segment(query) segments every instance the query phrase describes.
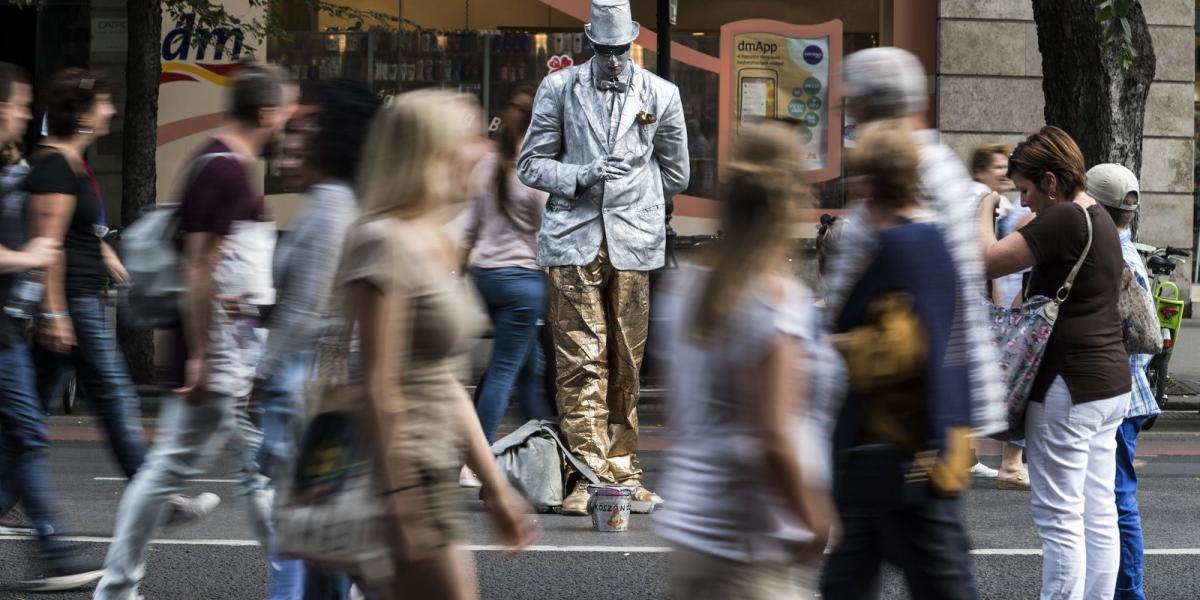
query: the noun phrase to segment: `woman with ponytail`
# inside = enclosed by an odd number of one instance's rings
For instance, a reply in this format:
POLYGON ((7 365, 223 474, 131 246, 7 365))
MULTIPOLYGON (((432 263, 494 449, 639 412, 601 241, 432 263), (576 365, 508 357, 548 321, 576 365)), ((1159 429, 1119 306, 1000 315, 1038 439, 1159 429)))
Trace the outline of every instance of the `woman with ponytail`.
POLYGON ((721 195, 721 238, 703 265, 684 265, 667 302, 665 338, 671 346, 670 398, 666 421, 676 440, 666 456, 662 494, 672 500, 656 511, 657 532, 673 544, 672 585, 674 597, 696 599, 740 598, 811 599, 816 568, 836 520, 828 491, 828 451, 812 415, 837 386, 841 368, 834 351, 816 340, 817 320, 808 289, 785 273, 791 233, 801 202, 809 199, 802 181, 801 141, 792 129, 780 124, 743 126, 721 195))
MULTIPOLYGON (((517 88, 505 103, 497 151, 478 162, 469 180, 470 203, 466 236, 467 257, 470 273, 485 303, 494 330, 494 345, 489 363, 476 395, 476 411, 489 442, 493 440, 510 398, 515 396, 525 419, 542 419, 551 416, 543 385, 544 362, 537 330, 546 310, 547 286, 544 272, 536 263, 536 240, 548 194, 525 186, 515 175, 514 164, 532 116, 533 91, 526 88, 517 88)), ((464 466, 459 481, 465 487, 479 487, 478 478, 464 466)))

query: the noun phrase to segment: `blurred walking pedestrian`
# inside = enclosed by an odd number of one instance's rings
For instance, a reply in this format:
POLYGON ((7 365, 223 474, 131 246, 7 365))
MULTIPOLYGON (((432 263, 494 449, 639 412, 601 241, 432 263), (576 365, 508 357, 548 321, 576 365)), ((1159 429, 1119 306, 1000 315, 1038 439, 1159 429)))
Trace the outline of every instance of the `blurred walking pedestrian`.
MULTIPOLYGON (((1118 572, 1115 600, 1145 600, 1143 589, 1143 543, 1140 511, 1136 494, 1138 481, 1135 464, 1137 438, 1148 420, 1161 412, 1147 378, 1146 369, 1153 356, 1148 354, 1132 354, 1129 358, 1132 383, 1129 405, 1116 433, 1116 485, 1115 490, 1120 536, 1120 567, 1118 572)), ((1151 292, 1151 281, 1141 257, 1134 245, 1130 225, 1138 209, 1140 193, 1137 177, 1126 167, 1116 164, 1100 164, 1087 171, 1087 193, 1105 208, 1117 228, 1123 261, 1133 274, 1134 281, 1147 292, 1151 292)))
POLYGON ((1032 388, 1026 421, 1026 439, 1032 460, 1029 465, 1033 518, 1043 542, 1042 599, 1110 598, 1116 588, 1121 555, 1114 483, 1116 479, 1117 430, 1125 416, 1132 386, 1118 305, 1124 263, 1118 231, 1110 215, 1087 193, 1082 152, 1063 130, 1048 125, 1017 146, 1010 158, 1009 174, 1021 195, 1022 202, 1038 215, 1032 222, 1001 240, 994 238, 993 215, 999 199, 997 194, 986 197, 977 216, 988 277, 998 277, 1032 267, 1028 294, 1052 297, 1070 293, 1061 307, 1032 388), (1061 289, 1082 254, 1085 258, 1071 289, 1061 289))
MULTIPOLYGON (((239 408, 252 391, 256 364, 261 352, 261 307, 273 302, 271 262, 276 234, 273 224, 266 221, 262 194, 254 183, 253 163, 266 151, 274 147, 294 107, 279 71, 272 66, 251 64, 240 68, 231 87, 230 123, 222 127, 192 161, 182 193, 179 215, 184 241, 182 265, 185 287, 182 313, 187 351, 184 388, 165 404, 159 416, 165 433, 155 444, 147 462, 126 489, 119 506, 113 540, 106 558, 106 572, 95 593, 97 599, 133 600, 144 573, 147 546, 160 521, 164 500, 182 490, 186 479, 204 473, 237 430, 245 454, 257 449, 256 431, 249 427, 239 408)), ((252 471, 257 465, 246 465, 242 483, 251 523, 264 547, 269 546, 266 490, 250 487, 259 477, 252 471)))
MULTIPOLYGON (((1009 148, 1002 144, 984 144, 977 147, 972 154, 971 173, 975 182, 972 191, 976 201, 993 192, 1001 195, 997 213, 997 235, 1001 238, 1011 233, 1033 218, 1032 211, 1018 202, 1014 203, 1004 195, 1014 190, 1012 182, 1007 176, 1009 148)), ((998 472, 977 461, 972 470, 973 475, 997 479, 997 487, 1001 489, 1030 490, 1028 473, 1023 463, 1024 440, 1016 442, 1004 442, 1002 452, 1001 467, 998 472)), ((1024 276, 1028 270, 992 279, 992 301, 995 305, 1007 307, 1019 303, 1023 298, 1024 276)))
POLYGON ((347 317, 356 325, 370 426, 368 431, 392 530, 387 532, 394 566, 394 581, 388 590, 370 590, 387 598, 473 598, 477 596, 473 560, 463 546, 467 534, 456 480, 463 455, 487 491, 487 505, 504 544, 520 548, 531 541, 536 532, 526 504, 507 482, 490 451, 469 397, 450 369, 451 360, 465 349, 469 306, 453 274, 456 266, 454 246, 443 234, 436 215, 447 203, 465 198, 464 148, 479 120, 478 109, 465 97, 441 91, 416 91, 397 96, 372 122, 357 186, 365 215, 348 238, 335 283, 347 317))
MULTIPOLYGON (((515 397, 524 419, 546 419, 552 416, 544 394, 545 361, 538 336, 547 307, 547 284, 544 270, 536 264, 537 238, 548 193, 528 187, 520 182, 515 171, 515 162, 532 115, 533 89, 517 88, 504 105, 498 151, 482 159, 473 170, 469 184, 469 202, 465 240, 471 277, 485 302, 494 332, 494 342, 490 359, 476 398, 476 411, 489 444, 493 440, 510 398, 515 397)), ((480 481, 464 466, 459 482, 466 487, 478 487, 480 481)))
MULTIPOLYGON (((331 324, 332 307, 327 305, 345 237, 359 212, 352 184, 360 162, 368 128, 380 102, 362 82, 344 80, 322 82, 307 91, 303 103, 312 107, 312 114, 294 119, 295 129, 288 138, 299 137, 299 156, 291 157, 296 163, 287 176, 298 177, 305 192, 305 205, 292 230, 281 238, 274 255, 274 279, 277 297, 266 324, 269 332, 265 350, 255 370, 254 396, 262 412, 263 442, 258 456, 259 472, 272 480, 273 487, 289 476, 306 411, 302 387, 312 374, 313 350, 322 332, 331 324)), ((337 597, 346 599, 350 581, 343 576, 336 576, 340 581, 308 581, 330 578, 316 569, 306 570, 302 560, 283 560, 272 555, 268 575, 268 600, 312 598, 304 590, 336 588, 343 590, 337 597)))
MULTIPOLYGON (((125 476, 132 479, 145 460, 146 448, 140 418, 140 399, 135 390, 109 318, 104 294, 107 288, 128 283, 129 276, 112 246, 104 239, 108 233, 104 205, 94 173, 84 157, 89 146, 108 134, 114 111, 108 81, 102 74, 78 69, 66 69, 53 76, 45 91, 47 135, 31 154, 32 166, 24 182, 33 226, 38 233, 59 241, 64 247, 63 258, 45 272, 45 295, 38 321, 39 341, 33 352, 39 396, 43 407, 53 406, 68 378, 75 377, 86 398, 92 403, 118 465, 125 476)), ((168 500, 170 525, 188 524, 208 514, 219 500, 213 494, 204 494, 194 499, 179 494, 168 500)))
POLYGON ((671 500, 654 514, 658 532, 673 544, 671 586, 675 597, 693 599, 789 599, 812 598, 817 567, 836 520, 828 488, 828 452, 812 426, 811 411, 840 384, 841 364, 830 347, 820 342, 810 292, 798 281, 782 274, 787 257, 791 225, 802 202, 810 199, 802 182, 801 139, 790 129, 776 123, 743 127, 737 140, 722 200, 721 240, 714 245, 705 266, 684 265, 667 304, 667 342, 672 350, 668 375, 672 397, 666 420, 676 439, 667 453, 662 488, 671 500))
MULTIPOLYGON (((956 364, 965 362, 971 382, 967 392, 972 408, 972 423, 978 436, 994 433, 1003 427, 1003 386, 983 304, 975 300, 986 296, 976 222, 978 199, 971 195, 971 181, 960 159, 946 146, 938 142, 938 132, 926 128, 927 79, 920 63, 912 54, 899 48, 881 47, 856 52, 845 58, 844 77, 848 113, 862 126, 881 120, 895 120, 915 138, 919 151, 922 194, 917 199, 919 204, 933 212, 933 219, 944 232, 958 277, 954 287, 959 294, 951 347, 958 350, 949 358, 956 364)), ((879 249, 864 204, 847 211, 845 228, 839 246, 842 250, 830 257, 829 275, 826 279, 827 321, 836 317, 853 286, 879 249)))
MULTIPOLYGON (((33 559, 38 571, 18 585, 27 591, 58 591, 74 589, 91 583, 102 575, 101 564, 80 554, 78 545, 62 539, 69 531, 57 502, 48 460, 49 435, 44 424, 45 414, 37 397, 35 374, 29 350, 23 335, 24 323, 9 316, 8 311, 0 311, 0 437, 0 481, 7 487, 0 490, 0 499, 7 504, 0 507, 0 515, 7 513, 18 500, 27 513, 37 537, 37 551, 33 559)), ((27 169, 17 164, 0 171, 0 205, 4 210, 0 229, 0 298, 8 302, 18 278, 13 274, 46 267, 60 260, 59 241, 40 237, 27 243, 27 230, 23 226, 26 209, 16 196, 27 169)), ((0 62, 0 144, 23 134, 30 116, 31 88, 24 72, 14 65, 0 62)))
POLYGON ((109 440, 111 449, 123 473, 131 478, 141 465, 146 452, 140 421, 140 403, 106 312, 104 292, 110 281, 119 286, 130 279, 111 245, 104 238, 108 232, 103 203, 96 180, 84 157, 89 146, 107 134, 114 112, 107 79, 100 74, 77 69, 65 69, 52 77, 45 90, 48 134, 31 153, 32 169, 25 182, 36 231, 64 243, 64 261, 49 268, 45 277, 45 297, 39 324, 40 346, 34 351, 40 397, 46 407, 61 395, 61 388, 73 370, 84 395, 92 402, 109 440))
POLYGON ((966 364, 954 349, 954 316, 962 311, 959 274, 948 233, 937 223, 937 214, 920 204, 920 153, 911 132, 897 122, 875 121, 860 128, 859 142, 850 157, 850 170, 869 192, 861 214, 874 232, 876 251, 855 278, 851 293, 831 311, 835 343, 848 365, 850 389, 837 415, 834 431, 834 491, 844 535, 829 557, 821 588, 827 598, 878 598, 881 591, 880 569, 884 561, 903 569, 911 594, 916 600, 977 598, 967 535, 961 519, 961 495, 970 484, 971 381, 966 364))

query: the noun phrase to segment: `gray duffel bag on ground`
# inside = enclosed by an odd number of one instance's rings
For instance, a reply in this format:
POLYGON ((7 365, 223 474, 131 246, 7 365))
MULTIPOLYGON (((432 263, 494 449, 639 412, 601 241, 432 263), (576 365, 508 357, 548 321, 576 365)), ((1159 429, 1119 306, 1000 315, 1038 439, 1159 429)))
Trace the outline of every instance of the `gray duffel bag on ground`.
POLYGON ((555 512, 561 507, 568 477, 571 470, 564 468, 564 461, 582 477, 594 483, 598 482, 598 477, 584 462, 570 453, 560 439, 558 426, 552 421, 532 420, 493 444, 491 450, 512 486, 539 512, 555 512))

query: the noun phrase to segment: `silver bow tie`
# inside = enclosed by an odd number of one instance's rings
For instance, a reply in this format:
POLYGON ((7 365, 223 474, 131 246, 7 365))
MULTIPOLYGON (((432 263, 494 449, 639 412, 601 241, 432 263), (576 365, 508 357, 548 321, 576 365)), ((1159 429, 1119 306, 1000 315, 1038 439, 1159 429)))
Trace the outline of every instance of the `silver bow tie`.
POLYGON ((622 94, 627 91, 628 84, 615 79, 610 80, 600 80, 597 82, 597 86, 600 91, 607 91, 612 90, 622 94))

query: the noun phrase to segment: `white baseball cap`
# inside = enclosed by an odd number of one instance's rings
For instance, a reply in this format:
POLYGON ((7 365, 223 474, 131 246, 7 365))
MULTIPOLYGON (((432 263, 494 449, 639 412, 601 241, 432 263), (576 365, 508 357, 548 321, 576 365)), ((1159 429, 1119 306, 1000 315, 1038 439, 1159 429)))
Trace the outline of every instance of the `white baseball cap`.
POLYGON ((1132 211, 1137 209, 1140 199, 1139 182, 1133 172, 1119 164, 1107 163, 1094 166, 1087 173, 1087 193, 1102 205, 1120 210, 1132 211), (1129 193, 1133 193, 1137 199, 1133 204, 1126 204, 1125 199, 1129 193))

